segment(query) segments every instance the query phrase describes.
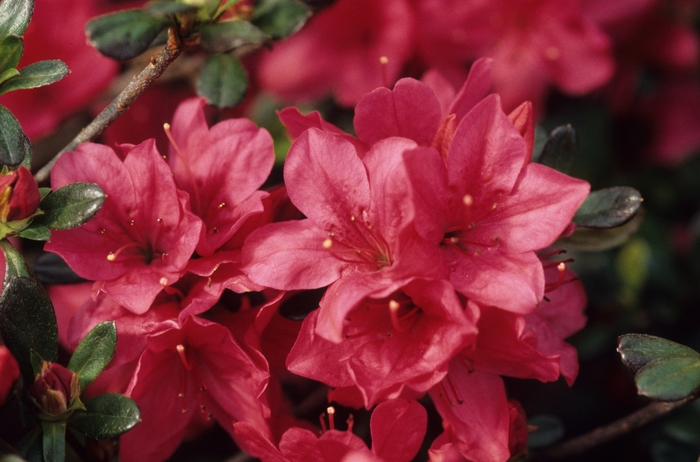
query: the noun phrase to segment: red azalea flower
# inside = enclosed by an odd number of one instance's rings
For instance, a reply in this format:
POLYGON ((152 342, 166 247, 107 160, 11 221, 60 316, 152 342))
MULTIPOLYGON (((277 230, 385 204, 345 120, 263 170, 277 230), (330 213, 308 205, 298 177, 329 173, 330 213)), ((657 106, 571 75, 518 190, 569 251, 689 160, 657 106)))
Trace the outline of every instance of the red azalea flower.
POLYGON ((78 181, 98 183, 107 195, 102 207, 95 217, 83 226, 72 230, 54 231, 45 249, 60 254, 79 276, 98 281, 96 289, 105 291, 134 313, 146 312, 162 288, 177 281, 193 253, 200 235, 201 221, 188 210, 186 195, 176 189, 171 171, 155 148, 154 140, 126 149, 127 154, 123 163, 110 148, 95 144, 83 144, 73 153, 64 153, 52 170, 52 185, 54 189, 78 181))
POLYGON ((18 364, 8 349, 4 345, 0 345, 0 406, 5 402, 17 379, 20 373, 18 364))
POLYGON ((332 92, 340 105, 353 106, 365 94, 379 86, 393 83, 412 52, 414 27, 414 14, 407 0, 340 0, 331 7, 316 14, 300 32, 285 40, 275 44, 273 50, 261 56, 257 74, 260 86, 287 101, 308 101, 332 92), (385 56, 389 62, 383 66, 379 60, 385 56))
POLYGON ((33 177, 30 171, 24 166, 20 166, 17 170, 4 174, 0 174, 0 222, 4 223, 23 220, 35 214, 39 205, 41 198, 37 182, 33 177))
MULTIPOLYGON (((332 387, 356 386, 361 393, 364 406, 369 409, 376 403, 401 396, 405 386, 418 393, 424 393, 443 378, 447 372, 447 364, 457 351, 465 347, 475 336, 477 311, 467 310, 466 314, 451 285, 445 281, 434 281, 417 279, 408 283, 399 291, 387 296, 381 293, 363 299, 347 313, 338 313, 327 300, 321 300, 321 310, 313 312, 305 320, 298 338, 287 360, 288 367, 291 372, 320 381, 332 387), (330 313, 343 319, 343 341, 337 345, 317 334, 320 313, 330 313)), ((332 285, 329 292, 338 286, 332 285)))

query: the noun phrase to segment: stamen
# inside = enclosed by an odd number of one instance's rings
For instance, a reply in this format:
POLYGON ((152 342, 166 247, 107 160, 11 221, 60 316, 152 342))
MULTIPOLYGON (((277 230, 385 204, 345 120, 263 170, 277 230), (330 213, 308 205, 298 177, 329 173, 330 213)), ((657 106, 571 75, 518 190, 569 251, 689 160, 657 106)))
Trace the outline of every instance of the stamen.
POLYGON ((319 419, 321 428, 321 432, 322 434, 328 431, 325 421, 325 413, 321 413, 319 416, 319 419))
POLYGON ((173 286, 169 286, 167 285, 163 287, 164 292, 165 292, 169 295, 173 295, 177 296, 181 300, 185 298, 185 296, 183 292, 179 289, 173 286))
MULTIPOLYGON (((447 376, 446 379, 448 385, 458 405, 463 405, 464 401, 460 396, 453 382, 452 381, 450 376, 447 376)), ((455 405, 450 399, 450 405, 455 408, 455 405)))
POLYGON ((559 249, 555 250, 550 253, 543 255, 539 256, 540 260, 545 260, 558 255, 567 253, 568 252, 564 249, 559 249))
POLYGON ((120 253, 129 248, 134 248, 132 247, 140 248, 142 244, 134 242, 129 243, 124 245, 114 252, 110 252, 107 257, 106 257, 108 261, 112 262, 116 260, 120 253))
POLYGON ((346 421, 348 428, 347 432, 352 433, 352 429, 354 424, 354 417, 351 413, 346 421))
POLYGON ((386 56, 382 56, 379 60, 380 61, 382 77, 382 82, 384 87, 389 88, 388 77, 387 65, 389 60, 386 56))
POLYGON ((219 209, 223 209, 226 205, 226 204, 227 203, 224 202, 220 203, 218 207, 219 209))
POLYGON ((163 286, 163 287, 167 287, 168 285, 168 279, 164 277, 161 277, 159 281, 159 284, 163 286))
POLYGON ((329 422, 330 430, 335 430, 334 419, 335 410, 333 406, 328 406, 327 411, 329 418, 329 422))
POLYGON ((564 282, 565 273, 566 269, 566 264, 562 261, 557 265, 557 269, 559 273, 558 278, 556 282, 552 284, 547 284, 545 287, 545 293, 551 292, 561 286, 564 282))
POLYGON ((176 349, 182 362, 184 366, 187 371, 191 371, 192 370, 192 366, 185 354, 185 347, 181 344, 176 345, 176 349))
POLYGON ((329 249, 332 247, 333 241, 329 238, 328 238, 324 240, 322 245, 325 249, 329 249))

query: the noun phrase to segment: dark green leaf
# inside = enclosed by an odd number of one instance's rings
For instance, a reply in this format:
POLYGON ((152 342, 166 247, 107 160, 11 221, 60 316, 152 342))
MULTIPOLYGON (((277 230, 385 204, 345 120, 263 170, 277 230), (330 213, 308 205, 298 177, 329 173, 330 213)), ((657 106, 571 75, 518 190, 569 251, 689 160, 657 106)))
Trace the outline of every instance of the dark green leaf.
POLYGON ((41 422, 43 434, 43 453, 45 462, 64 462, 65 458, 65 446, 66 422, 53 422, 43 421, 41 422))
POLYGON ((198 6, 167 1, 156 1, 146 5, 145 11, 154 16, 163 16, 187 13, 194 13, 198 11, 198 6))
POLYGON ((10 35, 21 36, 23 35, 29 23, 33 13, 34 5, 34 0, 3 0, 0 4, 0 38, 4 38, 10 35))
POLYGON ((5 240, 0 240, 0 246, 5 256, 5 278, 3 282, 3 288, 14 278, 19 276, 22 277, 31 277, 31 273, 20 253, 15 249, 9 241, 5 240))
POLYGON ((0 163, 10 166, 17 166, 21 164, 26 157, 31 158, 31 146, 29 140, 22 130, 20 125, 16 118, 4 107, 0 105, 0 163))
POLYGON ((51 235, 50 229, 42 225, 36 224, 32 224, 27 228, 20 232, 18 235, 23 238, 31 240, 40 241, 47 241, 50 239, 51 235))
POLYGON ((549 446, 560 440, 564 435, 564 428, 562 423, 557 417, 550 415, 537 415, 528 420, 528 427, 537 427, 534 431, 529 432, 528 437, 528 447, 533 448, 540 448, 549 446))
POLYGON ((544 147, 538 162, 563 173, 569 173, 578 150, 578 140, 575 129, 570 125, 556 127, 551 133, 549 138, 544 147))
POLYGON ((255 12, 250 21, 275 41, 287 37, 295 32, 302 27, 310 15, 310 10, 302 3, 292 0, 265 0, 256 3, 255 12))
POLYGON ((9 69, 15 68, 19 62, 23 51, 23 39, 17 36, 12 35, 4 38, 0 43, 0 72, 3 72, 9 69))
POLYGON ((41 372, 42 367, 44 362, 44 359, 35 351, 33 349, 30 353, 30 359, 32 366, 34 377, 41 372))
POLYGON ((80 343, 73 354, 68 365, 68 369, 79 375, 81 391, 83 390, 98 376, 111 360, 115 351, 117 336, 116 326, 114 322, 102 322, 93 328, 80 343))
POLYGON ((32 349, 47 361, 55 362, 58 348, 58 332, 56 318, 50 299, 44 288, 37 281, 24 277, 14 277, 6 287, 0 299, 0 335, 18 363, 27 383, 33 383, 34 375, 30 357, 32 349))
POLYGON ((98 17, 90 21, 86 26, 86 32, 91 43, 99 52, 111 58, 123 61, 134 58, 147 50, 161 31, 171 25, 171 21, 165 18, 157 18, 143 11, 135 10, 127 10, 98 17))
POLYGON ((264 33, 249 22, 241 20, 231 20, 207 25, 200 30, 201 43, 204 50, 211 53, 223 53, 235 49, 244 45, 253 45, 258 46, 264 43, 267 39, 264 33))
POLYGON ((621 245, 628 241, 631 236, 638 230, 643 221, 643 213, 638 213, 631 221, 619 227, 607 229, 585 228, 577 228, 575 232, 570 236, 558 239, 556 245, 572 250, 589 252, 607 250, 621 245))
POLYGON ((621 186, 619 187, 613 187, 591 192, 582 205, 580 206, 573 219, 577 226, 590 228, 607 229, 621 226, 628 222, 638 213, 642 200, 641 195, 635 188, 621 186))
POLYGON ((688 396, 700 386, 700 353, 690 348, 662 338, 641 334, 629 334, 620 337, 618 343, 618 351, 621 355, 623 363, 635 373, 635 380, 639 393, 654 399, 669 401, 679 400, 688 396))
POLYGON ((48 60, 34 63, 21 69, 19 74, 7 80, 0 85, 0 95, 14 90, 35 88, 51 84, 61 79, 70 72, 65 63, 59 60, 48 60))
POLYGON ((62 230, 74 228, 87 222, 98 212, 104 201, 105 197, 104 191, 97 185, 92 183, 73 183, 59 189, 42 200, 39 207, 45 214, 36 218, 35 222, 51 229, 62 230))
POLYGON ((38 280, 43 284, 73 284, 87 281, 77 275, 58 254, 48 252, 41 255, 34 263, 33 270, 38 280))
POLYGON ((88 436, 96 438, 110 438, 123 434, 135 426, 140 420, 140 411, 135 402, 126 396, 108 393, 97 396, 84 403, 87 411, 83 412, 76 412, 71 423, 72 427, 88 436))
POLYGON ((247 89, 247 76, 244 68, 240 62, 234 55, 226 54, 214 54, 207 57, 196 83, 196 87, 198 94, 206 99, 208 103, 221 108, 234 106, 240 102, 243 98, 247 89))
POLYGON ((17 449, 26 460, 30 462, 43 462, 42 437, 42 433, 41 428, 38 426, 24 437, 17 445, 17 449))

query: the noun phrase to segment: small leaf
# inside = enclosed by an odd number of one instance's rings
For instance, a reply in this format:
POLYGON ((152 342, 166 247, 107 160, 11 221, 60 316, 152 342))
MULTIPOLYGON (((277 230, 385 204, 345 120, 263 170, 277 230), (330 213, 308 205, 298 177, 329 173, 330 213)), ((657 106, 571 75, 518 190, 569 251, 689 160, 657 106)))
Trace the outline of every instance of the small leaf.
POLYGON ((51 233, 50 229, 42 225, 38 224, 33 224, 19 233, 18 236, 26 239, 38 241, 47 241, 51 238, 51 233))
POLYGON ((700 353, 686 346, 658 337, 641 334, 628 334, 620 337, 618 341, 618 351, 621 355, 623 363, 635 373, 635 381, 640 394, 659 400, 672 401, 682 399, 693 393, 700 385, 700 353))
POLYGON ((21 69, 17 75, 7 80, 0 85, 0 95, 14 90, 35 88, 51 84, 61 79, 70 72, 65 63, 59 60, 48 60, 34 63, 21 69))
POLYGON ((3 0, 0 4, 0 38, 4 38, 11 35, 19 36, 23 35, 29 23, 33 13, 34 5, 34 0, 3 0))
POLYGON ((543 149, 542 153, 539 158, 538 162, 563 173, 569 173, 573 165, 574 160, 578 150, 578 140, 575 129, 570 125, 556 127, 551 133, 550 136, 543 149))
POLYGON ((557 417, 550 415, 536 415, 528 420, 528 427, 537 427, 534 431, 529 432, 528 437, 528 447, 533 448, 540 448, 549 446, 560 440, 564 435, 564 428, 562 423, 557 417))
POLYGON ((65 447, 66 421, 55 422, 43 421, 41 423, 43 435, 43 453, 45 462, 64 462, 65 458, 65 447))
POLYGON ((15 68, 10 68, 0 73, 0 83, 3 83, 8 80, 19 75, 19 71, 15 68))
POLYGON ((140 10, 133 9, 100 16, 90 21, 86 26, 86 33, 91 43, 100 53, 111 58, 124 61, 134 58, 147 50, 160 32, 173 23, 168 19, 155 17, 140 10))
POLYGON ((58 332, 56 318, 50 299, 44 288, 37 281, 24 277, 15 277, 7 285, 0 299, 0 335, 18 363, 23 375, 29 384, 33 383, 34 377, 31 361, 31 351, 34 351, 47 361, 55 362, 58 348, 58 332))
POLYGON ((230 51, 245 45, 252 45, 259 46, 268 40, 263 32, 248 21, 238 20, 231 20, 212 24, 206 26, 201 29, 200 33, 202 48, 206 51, 212 53, 222 53, 230 51))
POLYGON ((630 237, 636 233, 643 221, 643 213, 638 213, 631 221, 619 227, 607 229, 587 228, 582 227, 576 229, 572 235, 567 237, 558 239, 556 245, 566 248, 573 251, 601 251, 611 249, 619 246, 628 241, 630 237))
POLYGON ((17 444, 16 448, 25 459, 30 462, 43 462, 42 437, 42 433, 41 429, 38 425, 17 444))
POLYGON ((42 200, 39 207, 45 214, 36 218, 35 222, 51 229, 60 230, 70 229, 81 225, 87 222, 98 212, 104 201, 105 197, 104 191, 97 185, 92 183, 74 183, 60 188, 42 200))
POLYGON ((267 0, 256 5, 255 12, 250 21, 272 39, 277 40, 287 37, 301 28, 310 15, 310 10, 303 4, 293 0, 267 0))
POLYGON ((591 192, 577 211, 573 219, 577 226, 582 227, 604 229, 619 227, 630 221, 638 212, 643 200, 640 194, 635 188, 621 186, 608 188, 591 192))
POLYGON ((198 6, 181 3, 176 3, 169 1, 155 1, 150 3, 146 6, 145 11, 154 16, 163 16, 187 13, 194 13, 199 10, 198 6))
POLYGON ((3 72, 9 69, 15 68, 19 62, 23 52, 23 41, 21 37, 11 35, 4 38, 0 43, 0 72, 3 72))
POLYGON ((1 247, 5 257, 5 277, 3 283, 4 288, 10 281, 16 277, 31 277, 31 273, 24 260, 20 254, 8 240, 0 240, 0 249, 1 247))
POLYGON ((243 98, 247 89, 247 76, 244 68, 238 59, 234 55, 226 54, 216 54, 207 56, 203 67, 197 79, 196 85, 197 93, 206 99, 208 103, 221 108, 228 107, 232 107, 239 103, 243 98))
POLYGON ((34 377, 41 372, 42 366, 45 360, 35 351, 33 349, 30 354, 30 359, 32 366, 34 377))
POLYGON ((21 164, 26 157, 31 158, 31 146, 29 140, 22 130, 19 123, 9 110, 0 105, 0 163, 9 166, 17 166, 21 164))
POLYGON ((76 412, 70 426, 90 437, 97 438, 110 438, 118 436, 133 428, 140 420, 140 410, 134 401, 127 397, 119 394, 106 393, 95 397, 84 403, 87 411, 83 412, 76 412))
POLYGON ((38 280, 43 284, 73 284, 87 281, 79 276, 78 276, 58 254, 47 252, 38 257, 33 266, 33 270, 38 280))
POLYGON ((80 389, 83 390, 98 376, 111 360, 114 354, 116 346, 117 336, 116 326, 114 322, 102 322, 94 327, 79 344, 72 356, 68 365, 68 369, 79 375, 80 385, 80 389))

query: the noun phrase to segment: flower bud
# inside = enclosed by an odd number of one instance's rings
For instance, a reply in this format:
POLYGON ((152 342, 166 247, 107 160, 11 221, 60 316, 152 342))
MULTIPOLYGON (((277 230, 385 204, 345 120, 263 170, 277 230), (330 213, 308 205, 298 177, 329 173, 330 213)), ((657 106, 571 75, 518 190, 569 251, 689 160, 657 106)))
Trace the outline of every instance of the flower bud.
POLYGON ((30 395, 41 409, 41 413, 40 418, 47 420, 53 420, 58 417, 64 416, 67 412, 73 408, 80 395, 79 379, 77 375, 59 364, 43 361, 41 371, 37 376, 30 390, 30 395))
POLYGON ((36 211, 39 205, 41 198, 37 183, 28 169, 22 166, 18 170, 8 173, 0 175, 0 220, 4 223, 23 220, 33 215, 36 211))

